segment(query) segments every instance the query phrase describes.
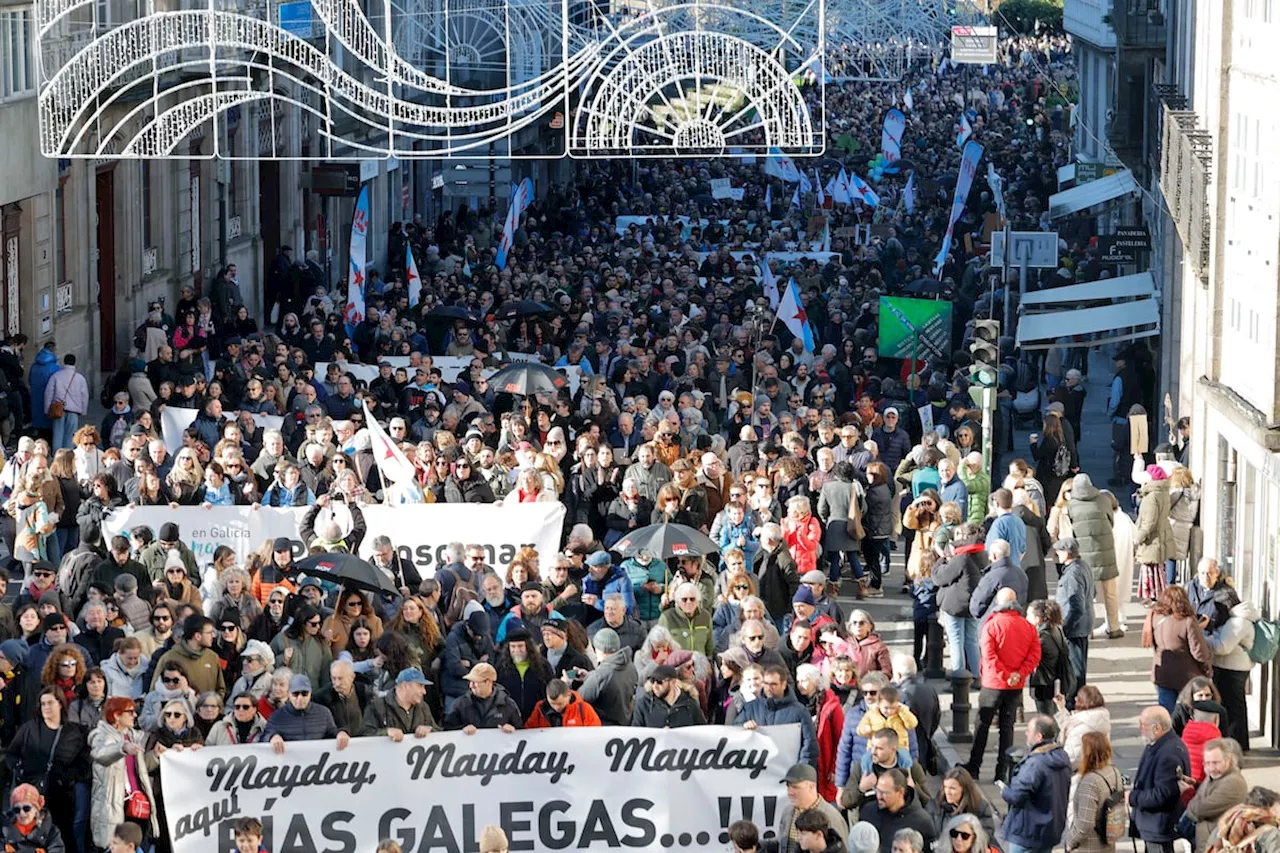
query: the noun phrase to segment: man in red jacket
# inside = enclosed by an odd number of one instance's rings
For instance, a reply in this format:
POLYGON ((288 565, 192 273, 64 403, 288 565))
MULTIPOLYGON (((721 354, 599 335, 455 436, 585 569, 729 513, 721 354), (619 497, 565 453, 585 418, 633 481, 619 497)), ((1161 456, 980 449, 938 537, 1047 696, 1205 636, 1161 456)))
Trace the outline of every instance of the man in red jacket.
POLYGON ((979 698, 979 712, 971 754, 967 767, 974 779, 978 780, 991 722, 998 716, 998 754, 995 779, 1007 781, 1010 767, 1008 752, 1012 745, 1016 713, 1022 702, 1023 687, 1040 662, 1041 651, 1036 628, 1023 616, 1014 590, 1006 587, 998 591, 993 609, 981 628, 979 638, 981 654, 981 690, 979 698))

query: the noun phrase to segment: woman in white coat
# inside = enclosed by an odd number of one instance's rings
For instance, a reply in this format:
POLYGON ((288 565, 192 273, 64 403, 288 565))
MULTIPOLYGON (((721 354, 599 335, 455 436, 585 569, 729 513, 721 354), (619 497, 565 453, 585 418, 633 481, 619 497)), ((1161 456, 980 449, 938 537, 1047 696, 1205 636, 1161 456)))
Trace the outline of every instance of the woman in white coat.
POLYGON ((1220 694, 1227 713, 1227 723, 1222 735, 1236 739, 1243 751, 1249 751, 1249 732, 1246 696, 1248 678, 1254 666, 1249 654, 1254 642, 1255 623, 1262 617, 1256 606, 1251 600, 1243 600, 1231 608, 1230 616, 1224 624, 1206 638, 1213 655, 1213 681, 1220 694))
POLYGON ((111 697, 105 703, 103 717, 89 735, 88 740, 93 767, 90 828, 93 844, 100 849, 109 848, 114 827, 126 820, 126 801, 133 791, 141 791, 151 805, 151 817, 138 822, 150 838, 158 832, 156 801, 143 756, 147 736, 135 727, 136 709, 133 700, 123 697, 111 697))

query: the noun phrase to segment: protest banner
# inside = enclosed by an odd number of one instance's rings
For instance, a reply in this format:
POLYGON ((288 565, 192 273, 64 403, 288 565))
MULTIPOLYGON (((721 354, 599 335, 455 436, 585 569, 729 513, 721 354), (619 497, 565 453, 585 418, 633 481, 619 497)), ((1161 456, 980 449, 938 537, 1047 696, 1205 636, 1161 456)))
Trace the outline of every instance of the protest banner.
POLYGON ((183 433, 192 424, 199 413, 197 409, 184 408, 166 405, 161 413, 161 433, 169 453, 174 454, 183 447, 183 433))
MULTIPOLYGON (((555 563, 565 511, 564 505, 554 502, 502 506, 469 504, 371 505, 361 507, 367 529, 358 554, 366 558, 372 555, 372 540, 379 535, 388 535, 403 559, 412 561, 423 578, 431 577, 447 560, 444 553, 449 541, 480 545, 486 551, 486 563, 502 572, 520 547, 528 545, 538 549, 541 570, 548 571, 555 563)), ((274 538, 283 537, 291 539, 295 556, 306 555, 306 543, 302 543, 298 527, 308 508, 194 507, 141 506, 114 511, 104 522, 105 535, 125 534, 135 526, 144 525, 155 531, 165 522, 177 523, 182 540, 191 548, 199 565, 208 564, 218 546, 226 545, 235 552, 237 565, 243 565, 249 555, 274 538)))
POLYGON ((562 728, 508 734, 496 731, 436 733, 396 743, 385 737, 356 738, 341 752, 332 741, 290 742, 281 756, 265 744, 168 751, 161 757, 161 777, 173 853, 234 853, 232 826, 246 815, 263 821, 265 849, 295 853, 368 853, 383 839, 395 839, 405 851, 455 853, 475 852, 484 825, 501 825, 513 851, 608 850, 680 850, 689 853, 718 853, 727 847, 729 825, 742 818, 757 821, 764 839, 774 839, 777 818, 788 802, 782 780, 799 752, 799 725, 748 729, 701 725, 674 729, 562 728))
POLYGON ((881 296, 880 301, 880 333, 878 353, 881 357, 910 359, 915 355, 922 358, 940 358, 950 354, 952 307, 950 302, 939 300, 881 296))

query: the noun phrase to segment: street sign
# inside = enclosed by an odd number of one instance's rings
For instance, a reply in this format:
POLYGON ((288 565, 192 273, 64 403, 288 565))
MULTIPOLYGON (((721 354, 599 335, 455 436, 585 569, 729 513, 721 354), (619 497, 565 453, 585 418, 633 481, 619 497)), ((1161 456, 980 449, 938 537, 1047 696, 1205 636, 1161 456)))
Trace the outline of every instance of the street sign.
POLYGON ((948 356, 951 352, 952 304, 948 301, 899 297, 881 297, 879 317, 880 332, 878 353, 881 357, 910 359, 914 355, 918 358, 939 358, 948 356))
POLYGON ((1077 186, 1097 180, 1103 176, 1104 165, 1100 163, 1082 163, 1076 163, 1075 176, 1075 180, 1077 186))
POLYGON ((1145 250, 1151 250, 1151 238, 1148 229, 1142 226, 1121 226, 1117 228, 1115 236, 1118 241, 1123 241, 1126 246, 1130 248, 1145 250))
POLYGON ((967 26, 952 26, 951 62, 958 64, 976 64, 983 65, 996 63, 998 58, 998 28, 994 26, 971 27, 967 26))
POLYGON ((312 7, 309 0, 297 0, 297 2, 287 2, 279 4, 278 8, 279 24, 280 28, 294 36, 304 39, 309 39, 313 37, 312 21, 313 21, 312 7))
MULTIPOLYGON (((1025 262, 1029 268, 1058 268, 1058 232, 1035 232, 1015 231, 1010 233, 1011 243, 1008 260, 1011 266, 1017 266, 1025 262)), ((1004 260, 1004 231, 994 231, 992 235, 990 259, 993 264, 1002 264, 1004 260)))
POLYGON ((1145 227, 1137 226, 1118 227, 1115 235, 1099 236, 1098 242, 1101 251, 1100 262, 1108 264, 1137 263, 1138 252, 1151 250, 1150 234, 1145 227))

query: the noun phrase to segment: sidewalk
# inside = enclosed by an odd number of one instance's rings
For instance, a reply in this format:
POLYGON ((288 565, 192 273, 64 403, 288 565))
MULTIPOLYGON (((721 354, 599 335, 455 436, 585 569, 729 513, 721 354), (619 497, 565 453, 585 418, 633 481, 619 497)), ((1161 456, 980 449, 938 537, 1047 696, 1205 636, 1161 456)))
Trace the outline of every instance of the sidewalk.
MULTIPOLYGON (((1138 731, 1138 716, 1145 707, 1155 704, 1155 691, 1150 679, 1151 651, 1141 647, 1141 625, 1146 613, 1140 604, 1130 601, 1123 613, 1129 629, 1122 640, 1095 639, 1090 643, 1088 682, 1101 688, 1111 713, 1114 762, 1124 774, 1133 775, 1144 747, 1138 731)), ((1079 447, 1081 467, 1103 489, 1111 473, 1110 431, 1105 409, 1113 369, 1107 354, 1092 351, 1079 447)), ((900 591, 904 568, 901 545, 892 555, 893 571, 884 584, 885 598, 858 602, 847 598, 841 601, 846 613, 855 606, 867 610, 875 620, 878 631, 893 651, 912 651, 911 600, 900 591)), ((944 679, 929 682, 939 693, 943 712, 937 737, 944 771, 954 764, 968 761, 970 742, 952 744, 951 683, 944 679)), ((1244 763, 1246 777, 1252 785, 1280 786, 1280 754, 1257 741, 1244 763)), ((1000 793, 991 780, 996 761, 997 734, 993 725, 983 762, 981 786, 985 794, 1001 813, 1005 811, 1000 793)), ((1007 472, 1008 463, 1015 458, 1028 458, 1029 436, 1032 429, 1016 431, 1013 452, 1001 454, 1000 474, 1007 472)), ((977 717, 977 688, 970 695, 970 733, 977 717)), ((1025 747, 1022 726, 1017 726, 1014 738, 1015 750, 1025 747)), ((1034 714, 1034 702, 1024 697, 1024 714, 1034 714)), ((1056 589, 1056 577, 1050 572, 1050 595, 1056 589)))

